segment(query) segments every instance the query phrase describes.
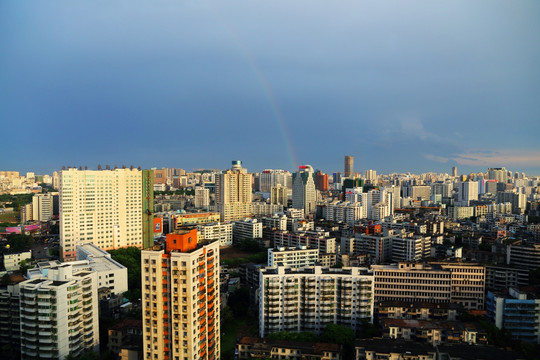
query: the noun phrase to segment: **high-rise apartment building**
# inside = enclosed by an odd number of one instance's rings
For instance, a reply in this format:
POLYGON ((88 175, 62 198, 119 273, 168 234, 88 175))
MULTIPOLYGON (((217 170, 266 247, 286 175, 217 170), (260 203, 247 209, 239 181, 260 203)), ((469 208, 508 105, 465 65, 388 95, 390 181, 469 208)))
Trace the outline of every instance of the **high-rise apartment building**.
POLYGON ((35 194, 32 198, 32 219, 42 222, 46 222, 52 219, 53 213, 53 194, 48 193, 46 194, 35 194))
POLYGON ((270 204, 281 205, 285 206, 286 207, 288 203, 288 188, 281 185, 282 184, 276 184, 278 185, 272 187, 270 193, 270 204))
POLYGON ((442 198, 447 198, 451 197, 452 192, 453 188, 453 184, 449 182, 446 183, 438 182, 430 185, 431 189, 429 194, 436 195, 441 195, 442 198))
POLYGON ((302 268, 310 266, 315 266, 319 260, 319 250, 316 248, 308 248, 304 246, 296 248, 277 247, 268 249, 268 260, 267 262, 269 267, 273 267, 280 266, 296 268, 302 268))
POLYGON ((315 176, 315 181, 316 189, 320 191, 328 191, 329 187, 328 174, 323 173, 320 171, 318 171, 315 176))
POLYGON ((263 223, 255 219, 245 219, 233 222, 233 243, 236 245, 240 245, 243 240, 254 240, 262 238, 263 234, 263 223))
POLYGON ((430 256, 431 250, 431 237, 420 236, 412 234, 401 233, 399 235, 392 237, 392 262, 405 261, 419 261, 430 256))
POLYGON ((58 172, 54 171, 52 177, 52 185, 53 189, 58 190, 59 190, 60 186, 60 177, 58 173, 58 172))
POLYGON ((141 252, 142 279, 143 343, 143 359, 171 360, 220 359, 220 316, 219 269, 219 241, 203 242, 197 241, 197 231, 193 229, 176 231, 167 235, 165 247, 157 245, 141 252))
POLYGON ((3 349, 5 358, 18 358, 20 353, 20 293, 19 284, 26 280, 21 274, 15 274, 7 275, 6 273, 3 286, 0 286, 0 349, 3 349), (11 348, 11 354, 9 354, 9 348, 11 348), (16 355, 12 357, 9 355, 16 355))
POLYGON ((354 157, 349 155, 346 155, 344 161, 344 175, 346 178, 350 178, 354 176, 354 157))
POLYGON ((76 245, 83 243, 92 243, 105 250, 131 246, 143 247, 143 243, 148 244, 153 244, 153 211, 152 172, 147 170, 130 169, 100 170, 79 170, 72 168, 60 172, 60 242, 62 258, 67 261, 75 260, 76 245))
POLYGON ((221 247, 222 246, 233 246, 233 223, 223 223, 215 222, 217 223, 203 224, 197 225, 198 237, 203 240, 218 240, 221 247))
POLYGON ((406 186, 402 187, 403 196, 404 198, 409 197, 413 199, 414 200, 430 200, 431 194, 431 187, 427 185, 408 185, 410 186, 406 186))
POLYGON ((307 331, 321 334, 327 324, 338 324, 352 328, 355 332, 361 329, 364 321, 373 322, 373 275, 364 268, 352 268, 334 269, 317 266, 303 269, 296 269, 279 266, 275 268, 267 268, 260 271, 259 304, 259 337, 264 337, 272 333, 281 331, 302 332, 307 331))
POLYGON ((93 271, 80 271, 75 273, 71 264, 61 264, 56 267, 49 268, 46 273, 41 273, 19 284, 20 290, 21 342, 21 359, 62 359, 69 355, 77 356, 87 351, 98 351, 99 345, 99 338, 97 273, 93 271))
POLYGON ((313 168, 309 165, 304 165, 299 167, 299 171, 293 174, 293 192, 292 207, 296 209, 300 209, 304 210, 304 214, 307 215, 315 212, 316 208, 316 202, 317 198, 315 184, 315 178, 313 168))
POLYGON ((462 206, 469 206, 471 201, 478 200, 478 193, 479 195, 478 186, 478 182, 474 181, 467 181, 465 182, 460 182, 458 190, 458 200, 462 206))
POLYGON ((252 175, 248 173, 246 169, 242 168, 242 162, 238 160, 232 162, 232 169, 223 172, 216 177, 216 205, 221 217, 221 221, 228 221, 239 220, 252 216, 252 175))
POLYGON ((370 170, 366 170, 365 177, 368 182, 372 184, 375 184, 377 181, 377 174, 375 170, 369 169, 370 170))
POLYGON ((203 208, 208 209, 210 204, 210 191, 208 188, 197 186, 195 189, 194 202, 195 208, 203 208))
POLYGON ((486 305, 487 315, 500 330, 504 329, 511 334, 512 339, 532 343, 540 343, 540 300, 534 292, 528 293, 526 288, 521 289, 515 288, 509 288, 507 292, 500 293, 496 292, 488 291, 487 296, 486 305))
POLYGON ((265 192, 267 193, 271 191, 271 188, 280 185, 288 189, 290 189, 292 185, 292 176, 290 172, 285 170, 277 169, 265 169, 259 176, 259 188, 261 192, 265 192))
POLYGON ((34 204, 30 203, 29 204, 21 205, 20 208, 20 220, 21 224, 23 224, 29 221, 33 220, 33 205, 34 204))
POLYGON ((367 215, 369 219, 376 220, 381 220, 389 216, 393 215, 394 211, 393 192, 385 190, 371 190, 367 192, 366 200, 367 204, 367 215))
POLYGON ((504 183, 505 185, 507 182, 508 176, 508 172, 504 167, 502 168, 489 168, 488 171, 488 179, 491 179, 496 180, 500 183, 504 183))

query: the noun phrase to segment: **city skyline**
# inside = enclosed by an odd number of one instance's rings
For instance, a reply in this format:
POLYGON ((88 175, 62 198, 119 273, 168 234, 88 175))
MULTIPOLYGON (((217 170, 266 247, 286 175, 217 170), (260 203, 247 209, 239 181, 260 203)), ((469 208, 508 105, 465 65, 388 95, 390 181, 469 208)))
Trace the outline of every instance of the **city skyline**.
POLYGON ((171 2, 66 3, 53 1, 41 4, 3 2, 0 7, 0 117, 5 135, 1 168, 49 173, 66 165, 87 165, 93 169, 97 164, 138 165, 142 167, 226 168, 231 159, 242 159, 249 169, 280 168, 292 171, 304 163, 328 172, 342 171, 344 154, 355 156, 355 171, 374 169, 380 172, 449 172, 454 165, 463 173, 501 166, 535 175, 540 174, 540 146, 536 138, 540 132, 540 69, 540 24, 536 21, 540 4, 526 0, 518 4, 499 1, 427 3, 417 1, 376 3, 348 2, 339 5, 321 2, 226 3, 202 2, 194 4, 171 2), (34 133, 49 130, 52 137, 26 141, 34 133))

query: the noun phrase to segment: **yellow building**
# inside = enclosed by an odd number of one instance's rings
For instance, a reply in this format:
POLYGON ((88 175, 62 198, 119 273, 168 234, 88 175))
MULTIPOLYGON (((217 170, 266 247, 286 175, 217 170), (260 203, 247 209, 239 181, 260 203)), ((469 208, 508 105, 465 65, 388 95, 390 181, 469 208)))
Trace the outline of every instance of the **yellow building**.
POLYGON ((143 198, 147 196, 143 184, 143 171, 136 169, 92 170, 79 170, 72 168, 60 172, 60 189, 59 193, 60 217, 60 237, 61 255, 65 262, 75 260, 76 252, 76 246, 83 243, 91 243, 104 250, 114 249, 131 246, 143 247, 143 198))
POLYGON ((173 219, 175 223, 175 229, 180 228, 186 226, 192 226, 220 222, 220 213, 207 212, 205 213, 196 213, 176 214, 172 215, 173 219))
POLYGON ((248 173, 246 169, 242 168, 242 162, 238 160, 232 162, 233 168, 220 174, 216 178, 216 204, 221 216, 222 221, 228 221, 241 220, 252 216, 252 175, 248 173))

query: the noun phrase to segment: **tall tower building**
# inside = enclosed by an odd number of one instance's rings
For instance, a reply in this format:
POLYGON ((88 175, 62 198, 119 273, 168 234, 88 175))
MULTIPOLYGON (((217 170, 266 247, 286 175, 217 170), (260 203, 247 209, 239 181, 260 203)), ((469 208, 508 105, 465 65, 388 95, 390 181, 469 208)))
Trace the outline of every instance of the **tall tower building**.
POLYGON ((458 167, 454 166, 452 168, 452 175, 454 178, 458 176, 457 173, 457 168, 458 167))
POLYGON ((282 205, 286 207, 288 203, 288 189, 281 185, 279 184, 271 188, 270 204, 282 205))
POLYGON ((367 181, 371 184, 375 184, 377 181, 377 174, 375 170, 369 169, 370 170, 366 170, 365 177, 367 181))
POLYGON ((311 165, 299 166, 299 171, 293 174, 293 186, 292 207, 296 209, 303 209, 305 215, 315 212, 316 208, 316 196, 315 177, 313 169, 311 165))
POLYGON ((76 245, 84 243, 91 243, 105 250, 131 246, 143 247, 143 241, 149 244, 153 244, 153 192, 152 179, 152 172, 133 169, 97 170, 79 170, 72 168, 60 172, 60 242, 62 258, 66 261, 75 260, 76 252, 76 245))
POLYGON ((50 192, 46 194, 35 194, 32 199, 32 209, 33 213, 32 218, 33 220, 37 220, 42 222, 46 222, 52 219, 53 211, 53 196, 50 192))
POLYGON ((465 206, 469 206, 470 202, 474 200, 478 200, 479 189, 478 188, 478 182, 474 181, 468 181, 459 183, 458 200, 461 204, 465 206))
POLYGON ((320 171, 318 171, 315 176, 316 189, 320 191, 328 191, 329 187, 328 174, 323 173, 320 171))
POLYGON ((277 169, 276 170, 272 169, 265 169, 259 176, 259 181, 260 185, 259 188, 261 192, 265 192, 269 193, 272 187, 277 186, 278 184, 290 189, 291 187, 291 173, 288 171, 277 169))
POLYGON ((209 189, 206 188, 201 186, 196 186, 195 188, 194 203, 195 208, 203 208, 208 209, 208 208, 210 204, 210 193, 209 189))
POLYGON ((232 169, 223 172, 216 177, 216 203, 222 222, 228 221, 241 220, 252 215, 252 175, 248 173, 246 169, 242 168, 242 162, 238 160, 232 162, 232 169))
POLYGON ((184 360, 221 359, 220 347, 219 241, 199 243, 197 239, 197 229, 180 230, 167 235, 164 249, 159 245, 143 250, 141 254, 142 278, 143 333, 144 340, 143 349, 143 359, 184 360))
POLYGON ((488 171, 488 179, 495 180, 499 181, 498 182, 506 184, 507 182, 508 176, 508 172, 504 167, 502 168, 489 168, 488 171))
POLYGON ((347 156, 345 156, 344 163, 344 175, 346 178, 350 178, 354 176, 354 157, 349 155, 347 156))

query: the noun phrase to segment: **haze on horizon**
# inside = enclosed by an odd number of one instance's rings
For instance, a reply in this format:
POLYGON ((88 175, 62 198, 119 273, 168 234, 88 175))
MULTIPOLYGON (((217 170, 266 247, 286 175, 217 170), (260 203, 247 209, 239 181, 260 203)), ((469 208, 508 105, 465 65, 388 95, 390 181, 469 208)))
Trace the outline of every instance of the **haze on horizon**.
POLYGON ((460 173, 484 171, 489 167, 503 167, 533 175, 540 175, 540 2, 536 1, 341 1, 253 1, 109 1, 75 2, 54 0, 45 2, 4 1, 0 3, 0 110, 3 146, 0 155, 0 169, 51 173, 63 166, 132 165, 145 167, 228 168, 231 160, 241 159, 250 172, 274 167, 290 170, 303 163, 328 172, 343 171, 343 155, 355 156, 355 172, 373 168, 380 173, 403 172, 448 172, 457 165, 460 173))

